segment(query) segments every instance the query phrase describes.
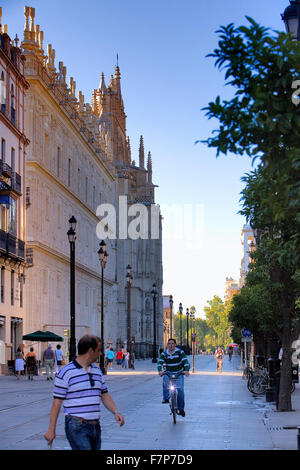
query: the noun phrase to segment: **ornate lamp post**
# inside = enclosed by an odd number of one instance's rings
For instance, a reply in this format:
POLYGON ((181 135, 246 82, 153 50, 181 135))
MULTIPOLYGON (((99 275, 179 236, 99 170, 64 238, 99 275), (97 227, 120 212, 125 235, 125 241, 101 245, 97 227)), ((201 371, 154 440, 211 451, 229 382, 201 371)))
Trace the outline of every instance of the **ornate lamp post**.
POLYGON ((70 227, 67 233, 68 238, 70 246, 70 332, 69 355, 70 362, 76 355, 76 349, 75 326, 75 252, 76 230, 76 225, 77 221, 73 215, 69 220, 70 227))
POLYGON ((195 315, 193 311, 192 311, 190 315, 190 317, 192 321, 192 341, 192 346, 191 344, 192 350, 192 371, 194 374, 194 365, 195 347, 195 315))
POLYGON ((153 287, 151 292, 153 299, 153 354, 152 363, 157 363, 157 354, 156 335, 156 301, 158 293, 156 288, 156 284, 153 284, 153 287))
POLYGON ((170 312, 170 336, 172 339, 173 331, 173 318, 172 320, 173 312, 173 296, 171 295, 169 296, 170 312))
POLYGON ((132 274, 132 269, 130 265, 128 264, 126 269, 127 269, 126 279, 127 283, 127 336, 127 349, 129 353, 129 357, 128 366, 130 369, 132 366, 132 349, 131 344, 132 346, 131 335, 131 290, 132 280, 133 278, 131 272, 132 274))
POLYGON ((284 21, 287 33, 292 33, 293 36, 295 40, 300 40, 300 0, 290 0, 290 5, 286 8, 284 12, 281 16, 283 21, 284 21))
POLYGON ((186 311, 187 328, 187 338, 186 342, 187 350, 187 355, 189 355, 189 314, 190 316, 189 308, 187 308, 186 311))
POLYGON ((101 267, 101 349, 100 364, 100 368, 103 374, 107 374, 105 359, 105 348, 104 325, 104 270, 109 256, 106 250, 106 244, 103 239, 100 244, 100 248, 98 251, 98 255, 101 267))
POLYGON ((182 346, 182 309, 183 311, 182 303, 180 303, 179 306, 180 323, 180 346, 182 346))

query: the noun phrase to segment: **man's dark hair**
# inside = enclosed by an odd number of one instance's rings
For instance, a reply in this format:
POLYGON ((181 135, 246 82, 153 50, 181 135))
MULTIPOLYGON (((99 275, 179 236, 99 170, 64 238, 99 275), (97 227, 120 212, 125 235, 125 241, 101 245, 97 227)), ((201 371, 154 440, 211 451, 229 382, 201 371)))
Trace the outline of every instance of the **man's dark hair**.
POLYGON ((92 335, 85 335, 79 340, 78 345, 78 354, 81 355, 87 353, 90 348, 92 348, 94 352, 97 348, 99 343, 101 343, 101 339, 99 337, 92 335))
POLYGON ((170 338, 169 337, 168 342, 170 341, 174 341, 176 345, 176 340, 174 338, 170 338))
POLYGON ((56 347, 58 348, 56 349, 61 349, 61 345, 58 344, 56 347))

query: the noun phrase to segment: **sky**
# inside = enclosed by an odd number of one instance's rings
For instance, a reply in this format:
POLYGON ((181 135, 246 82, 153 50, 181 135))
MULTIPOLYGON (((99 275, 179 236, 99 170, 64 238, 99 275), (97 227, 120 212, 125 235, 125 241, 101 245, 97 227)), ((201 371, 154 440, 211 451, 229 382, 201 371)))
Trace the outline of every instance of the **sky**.
POLYGON ((231 98, 233 90, 225 85, 224 74, 214 67, 214 59, 205 57, 216 48, 218 41, 217 31, 220 25, 226 25, 232 22, 237 26, 247 24, 246 15, 272 30, 284 30, 281 14, 289 4, 289 0, 225 0, 184 0, 115 0, 111 2, 100 0, 27 0, 0 0, 3 11, 2 23, 8 25, 8 33, 13 40, 16 34, 23 40, 24 18, 24 5, 35 7, 35 22, 44 33, 44 51, 49 42, 56 51, 56 68, 61 60, 67 68, 67 77, 74 76, 77 91, 82 90, 86 102, 91 102, 92 91, 99 86, 102 71, 105 76, 107 85, 118 61, 121 73, 121 86, 127 120, 127 133, 131 141, 132 158, 138 162, 139 135, 143 135, 146 155, 151 150, 153 166, 153 181, 156 185, 156 201, 162 208, 164 237, 163 248, 163 294, 173 294, 175 312, 182 301, 184 309, 192 305, 196 306, 196 314, 203 317, 203 308, 214 295, 224 298, 226 276, 239 280, 242 255, 241 232, 245 220, 237 213, 240 209, 240 193, 244 186, 240 178, 252 169, 249 157, 232 155, 216 157, 216 152, 201 143, 195 144, 195 140, 206 140, 218 126, 217 121, 208 121, 202 109, 219 94, 224 99, 231 98), (169 219, 172 207, 177 207, 182 214, 189 214, 186 219, 181 218, 169 219), (190 232, 192 227, 194 231, 192 241, 190 232))

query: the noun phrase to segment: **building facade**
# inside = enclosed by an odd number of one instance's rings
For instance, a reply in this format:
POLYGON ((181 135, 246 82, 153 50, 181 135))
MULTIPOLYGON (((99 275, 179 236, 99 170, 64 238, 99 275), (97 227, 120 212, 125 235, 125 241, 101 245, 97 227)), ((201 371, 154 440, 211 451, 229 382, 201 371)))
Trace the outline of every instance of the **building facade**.
POLYGON ((238 281, 235 280, 231 277, 226 277, 225 297, 225 302, 229 301, 232 297, 235 294, 239 292, 239 290, 240 290, 238 281))
POLYGON ((26 322, 26 286, 25 237, 26 233, 25 200, 25 162, 26 150, 29 142, 26 136, 24 117, 25 101, 25 93, 29 86, 24 76, 25 58, 18 46, 18 38, 12 41, 7 32, 7 26, 2 27, 2 8, 0 7, 0 141, 1 145, 0 154, 0 268, 1 272, 0 279, 1 286, 0 297, 0 326, 1 358, 0 372, 7 370, 7 361, 14 359, 17 347, 22 344, 22 337, 26 322))
MULTIPOLYGON (((25 129, 30 142, 26 156, 26 233, 29 261, 26 280, 27 298, 27 317, 25 333, 41 330, 49 330, 62 336, 70 324, 70 249, 67 234, 69 228, 68 221, 73 214, 77 220, 76 235, 75 293, 76 299, 76 340, 88 331, 101 337, 101 269, 97 253, 101 239, 106 237, 107 249, 109 256, 104 272, 104 332, 105 342, 114 348, 127 343, 127 310, 126 265, 131 264, 133 278, 131 290, 131 331, 136 357, 146 357, 152 353, 153 334, 152 285, 156 283, 158 292, 157 309, 157 346, 163 343, 161 221, 159 207, 155 204, 151 154, 149 152, 146 169, 144 159, 143 138, 140 143, 139 166, 132 161, 129 138, 126 134, 126 118, 121 91, 121 76, 118 64, 108 86, 102 74, 99 86, 91 95, 91 104, 87 103, 81 91, 76 94, 76 82, 72 76, 67 83, 67 70, 62 61, 55 67, 55 51, 49 43, 45 54, 43 43, 43 33, 35 22, 35 8, 25 7, 25 25, 22 46, 25 63, 25 77, 30 86, 26 94, 25 111, 25 129), (128 225, 136 211, 138 204, 150 220, 146 230, 138 237, 130 237, 128 225), (105 208, 115 208, 115 219, 106 220, 105 208), (124 202, 126 202, 126 221, 124 222, 124 202), (124 236, 124 225, 128 230, 124 236)), ((65 342, 63 349, 68 350, 65 342)))
POLYGON ((255 239, 253 231, 248 224, 244 224, 241 234, 242 240, 241 238, 242 248, 242 256, 240 274, 240 287, 242 287, 245 283, 246 276, 249 269, 249 263, 251 262, 250 253, 254 248, 255 244, 255 239))

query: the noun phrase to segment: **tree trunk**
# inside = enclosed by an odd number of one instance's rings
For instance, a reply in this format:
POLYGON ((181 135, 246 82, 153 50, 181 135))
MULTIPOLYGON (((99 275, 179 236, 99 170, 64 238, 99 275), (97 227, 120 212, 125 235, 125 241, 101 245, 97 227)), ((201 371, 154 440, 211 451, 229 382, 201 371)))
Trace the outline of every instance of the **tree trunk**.
POLYGON ((283 353, 281 369, 280 380, 280 386, 278 407, 278 411, 292 411, 291 393, 292 377, 291 357, 292 353, 291 346, 292 341, 291 320, 291 309, 289 303, 289 299, 284 287, 283 286, 282 301, 283 329, 282 332, 282 343, 283 353))

